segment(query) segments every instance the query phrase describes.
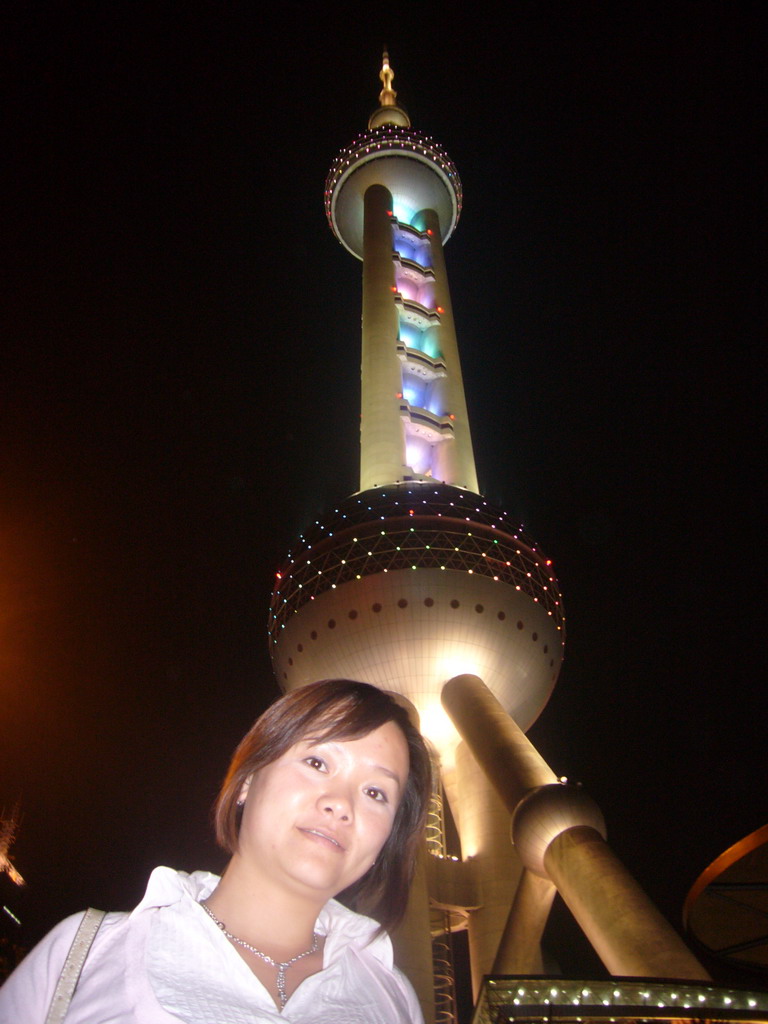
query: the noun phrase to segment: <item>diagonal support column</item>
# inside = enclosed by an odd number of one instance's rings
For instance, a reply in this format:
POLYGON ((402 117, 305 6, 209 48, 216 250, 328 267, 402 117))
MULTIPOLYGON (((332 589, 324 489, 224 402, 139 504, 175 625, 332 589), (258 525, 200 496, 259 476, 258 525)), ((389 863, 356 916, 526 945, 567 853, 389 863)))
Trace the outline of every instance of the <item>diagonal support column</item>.
POLYGON ((565 831, 552 841, 544 856, 544 867, 605 966, 612 975, 679 978, 710 981, 710 977, 595 829, 576 826, 565 831))
POLYGON ((541 940, 556 891, 555 885, 550 881, 524 868, 520 879, 492 969, 492 974, 517 974, 521 975, 544 974, 544 968, 541 950, 541 940))
POLYGON ((513 839, 525 868, 554 883, 608 970, 615 975, 709 980, 708 974, 605 843, 601 813, 594 803, 578 788, 558 785, 553 772, 479 677, 465 675, 452 678, 442 689, 443 705, 513 817, 513 839))

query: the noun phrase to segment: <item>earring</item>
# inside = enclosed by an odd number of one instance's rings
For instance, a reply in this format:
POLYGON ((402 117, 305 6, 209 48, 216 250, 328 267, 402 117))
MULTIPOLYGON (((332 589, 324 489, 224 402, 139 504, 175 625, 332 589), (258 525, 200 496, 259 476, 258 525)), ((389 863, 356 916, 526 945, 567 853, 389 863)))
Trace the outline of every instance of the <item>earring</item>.
POLYGON ((236 803, 236 807, 242 808, 246 801, 247 794, 253 777, 253 771, 246 778, 241 788, 239 796, 236 803))

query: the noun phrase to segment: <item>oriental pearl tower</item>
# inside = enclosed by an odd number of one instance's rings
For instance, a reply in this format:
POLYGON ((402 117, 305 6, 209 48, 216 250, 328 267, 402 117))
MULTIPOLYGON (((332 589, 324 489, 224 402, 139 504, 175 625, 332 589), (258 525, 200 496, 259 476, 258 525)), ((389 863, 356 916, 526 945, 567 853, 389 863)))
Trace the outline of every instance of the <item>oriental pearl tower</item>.
POLYGON ((479 492, 444 253, 460 217, 463 191, 455 166, 438 142, 414 129, 392 86, 393 71, 384 53, 379 102, 364 131, 333 161, 324 192, 328 223, 337 240, 362 264, 362 341, 360 443, 360 489, 331 508, 302 534, 278 573, 269 616, 270 651, 278 684, 287 691, 330 676, 359 679, 396 693, 417 710, 421 730, 435 754, 435 806, 403 933, 395 937, 400 959, 418 990, 427 1019, 450 1020, 450 968, 442 954, 441 937, 467 928, 475 992, 488 972, 542 971, 539 940, 557 882, 541 860, 553 838, 575 826, 591 831, 602 844, 604 828, 599 810, 573 787, 561 786, 523 734, 543 710, 559 675, 565 636, 563 608, 552 562, 505 512, 487 502, 479 492), (460 854, 449 854, 444 837, 443 791, 460 840, 460 854), (510 811, 520 819, 515 849, 510 842, 510 811))

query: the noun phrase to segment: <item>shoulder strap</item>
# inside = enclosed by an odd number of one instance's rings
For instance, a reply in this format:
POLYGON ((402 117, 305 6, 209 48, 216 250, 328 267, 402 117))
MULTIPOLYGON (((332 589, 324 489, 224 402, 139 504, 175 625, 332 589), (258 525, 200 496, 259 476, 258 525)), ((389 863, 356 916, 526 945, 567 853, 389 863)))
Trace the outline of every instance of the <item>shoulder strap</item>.
POLYGON ((45 1024, 61 1024, 67 1012, 89 950, 105 915, 104 911, 89 908, 84 915, 68 953, 53 996, 45 1024))

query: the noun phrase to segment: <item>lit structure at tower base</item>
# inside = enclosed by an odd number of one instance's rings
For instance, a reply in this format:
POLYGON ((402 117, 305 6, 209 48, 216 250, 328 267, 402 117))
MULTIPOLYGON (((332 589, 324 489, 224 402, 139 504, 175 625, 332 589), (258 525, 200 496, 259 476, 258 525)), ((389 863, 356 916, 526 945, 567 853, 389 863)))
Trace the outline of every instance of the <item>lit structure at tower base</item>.
POLYGON ((471 1024, 512 1024, 516 1022, 562 1022, 605 1021, 614 1024, 635 1024, 638 1020, 661 1024, 700 1024, 701 1020, 720 1021, 765 1022, 768 1018, 768 993, 680 981, 650 981, 646 979, 568 979, 520 976, 512 978, 491 978, 486 982, 471 1024))

